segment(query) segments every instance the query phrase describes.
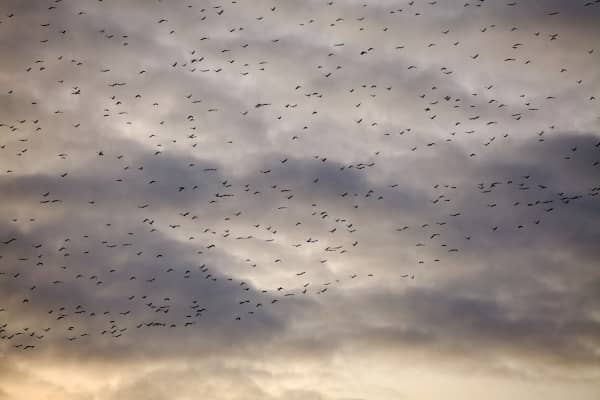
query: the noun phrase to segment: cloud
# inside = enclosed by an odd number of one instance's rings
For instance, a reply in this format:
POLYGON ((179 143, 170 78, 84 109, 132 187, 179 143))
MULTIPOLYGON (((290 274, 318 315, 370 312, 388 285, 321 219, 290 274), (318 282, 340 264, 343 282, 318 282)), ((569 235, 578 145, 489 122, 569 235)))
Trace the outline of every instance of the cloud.
POLYGON ((323 2, 261 1, 244 2, 89 1, 41 3, 10 1, 0 7, 0 155, 0 398, 94 399, 167 398, 334 400, 461 397, 468 392, 498 398, 564 397, 595 398, 600 367, 598 240, 600 136, 597 112, 598 91, 597 6, 554 0, 542 2, 323 2))

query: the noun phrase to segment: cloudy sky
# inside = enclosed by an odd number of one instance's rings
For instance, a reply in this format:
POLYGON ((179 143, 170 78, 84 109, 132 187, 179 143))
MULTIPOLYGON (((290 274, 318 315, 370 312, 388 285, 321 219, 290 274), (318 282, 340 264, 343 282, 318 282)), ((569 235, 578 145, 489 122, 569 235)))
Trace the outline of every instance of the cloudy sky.
POLYGON ((189 399, 239 400, 554 399, 597 399, 600 388, 600 0, 377 0, 212 0, 2 0, 0 8, 0 400, 40 399, 44 400, 189 399))

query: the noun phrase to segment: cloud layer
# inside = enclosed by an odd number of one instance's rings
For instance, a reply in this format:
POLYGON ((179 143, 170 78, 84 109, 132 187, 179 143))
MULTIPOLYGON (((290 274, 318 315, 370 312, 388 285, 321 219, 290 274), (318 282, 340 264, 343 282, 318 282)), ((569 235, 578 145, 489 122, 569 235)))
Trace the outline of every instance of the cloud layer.
POLYGON ((491 399, 596 398, 600 373, 600 227, 600 176, 599 69, 600 3, 550 0, 536 2, 456 1, 255 1, 249 2, 104 0, 29 2, 8 0, 0 9, 0 399, 206 399, 331 400, 486 397, 491 399))

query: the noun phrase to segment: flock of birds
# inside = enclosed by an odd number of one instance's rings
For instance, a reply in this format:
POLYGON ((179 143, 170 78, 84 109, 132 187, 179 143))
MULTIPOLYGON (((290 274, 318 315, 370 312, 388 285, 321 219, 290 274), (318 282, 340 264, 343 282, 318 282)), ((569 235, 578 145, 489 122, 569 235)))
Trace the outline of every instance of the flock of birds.
MULTIPOLYGON (((407 48, 394 33, 396 25, 377 26, 382 7, 366 3, 355 7, 356 15, 343 15, 344 1, 314 1, 311 6, 327 17, 298 20, 293 32, 310 36, 315 25, 337 38, 319 54, 294 67, 303 70, 310 80, 298 81, 293 75, 273 77, 288 100, 281 102, 265 88, 260 99, 245 98, 246 103, 214 103, 202 93, 202 84, 164 98, 147 96, 142 89, 161 82, 144 80, 154 73, 174 79, 200 76, 214 87, 246 87, 248 81, 265 81, 280 59, 266 57, 295 50, 283 32, 271 36, 266 26, 290 5, 278 0, 243 17, 244 26, 230 26, 227 15, 239 15, 242 2, 191 1, 159 4, 173 15, 154 15, 156 3, 144 10, 153 35, 175 43, 190 25, 178 25, 177 12, 193 16, 196 25, 208 24, 219 29, 196 38, 196 44, 176 58, 159 57, 159 64, 110 66, 118 59, 83 58, 73 51, 48 50, 73 36, 71 25, 96 27, 99 10, 116 10, 108 1, 94 0, 93 12, 66 0, 54 0, 39 3, 40 24, 21 27, 32 32, 27 44, 38 55, 19 66, 24 78, 40 84, 42 93, 29 99, 27 118, 17 118, 18 111, 0 121, 0 165, 3 183, 27 179, 24 165, 48 157, 48 137, 75 144, 52 156, 49 179, 36 186, 36 196, 22 195, 31 214, 8 219, 0 241, 0 292, 12 293, 9 298, 0 294, 0 339, 18 350, 33 351, 48 339, 82 342, 89 336, 118 339, 136 329, 199 327, 215 307, 208 306, 211 288, 233 292, 234 312, 223 317, 242 323, 298 297, 324 296, 345 284, 376 279, 376 273, 367 269, 330 273, 322 280, 323 271, 332 261, 342 265, 362 248, 361 228, 368 236, 379 228, 378 220, 366 225, 360 217, 365 209, 375 211, 404 188, 395 181, 363 191, 350 180, 376 175, 389 149, 400 149, 405 153, 434 151, 446 144, 488 137, 466 153, 467 160, 485 157, 485 152, 512 138, 510 128, 526 121, 538 121, 537 113, 551 107, 556 97, 535 98, 518 93, 520 106, 496 89, 503 82, 492 82, 463 98, 443 90, 444 84, 462 71, 445 64, 415 93, 400 93, 421 109, 411 118, 442 126, 448 136, 429 140, 419 127, 394 128, 372 111, 398 91, 393 81, 373 83, 366 60, 379 52, 400 54, 394 74, 420 83, 422 64, 405 62, 407 48), (258 119, 280 134, 275 140, 284 151, 275 159, 252 160, 241 178, 217 162, 205 161, 208 147, 219 148, 222 159, 245 153, 243 145, 214 127, 204 128, 212 114, 225 114, 224 121, 236 120, 251 127, 258 119), (328 135, 326 131, 316 132, 317 118, 332 116, 334 104, 344 108, 344 134, 358 149, 375 137, 387 146, 352 162, 337 161, 325 144, 306 162, 296 149, 299 143, 328 135), (130 153, 85 131, 88 114, 75 112, 68 106, 82 98, 104 104, 93 118, 99 123, 129 129, 145 150, 130 153), (261 255, 238 257, 245 270, 242 275, 220 271, 220 248, 238 255, 252 249, 261 255), (36 222, 49 221, 61 214, 47 243, 35 241, 36 222), (83 186, 77 164, 83 156, 86 168, 103 174, 92 189, 83 186), (389 39, 350 51, 358 41, 349 31, 367 35, 372 31, 389 39), (354 82, 340 90, 329 83, 361 69, 368 82, 354 82), (183 252, 194 246, 193 257, 180 261, 181 251, 162 252, 160 242, 181 241, 183 252), (156 124, 137 122, 160 114, 164 104, 177 101, 178 110, 156 124), (25 327, 10 321, 29 309, 46 313, 25 327), (251 277, 258 270, 282 282, 266 287, 251 277), (307 263, 303 268, 279 255, 294 251, 307 263), (84 214, 98 215, 104 223, 89 229, 84 214), (319 193, 338 189, 334 202, 320 202, 319 193), (312 176, 294 176, 294 165, 306 164, 312 176), (174 216, 162 206, 165 199, 181 208, 174 216), (227 37, 228 47, 215 47, 213 37, 227 37), (65 108, 61 108, 50 91, 63 93, 65 108), (183 287, 193 287, 197 295, 182 299, 183 287), (90 88, 88 78, 103 82, 101 90, 90 88), (257 32, 268 38, 257 44, 250 37, 257 32), (120 301, 110 304, 105 301, 108 292, 120 301), (267 46, 269 51, 252 52, 253 46, 267 46), (78 228, 63 234, 61 224, 78 228), (206 225, 207 215, 215 218, 215 226, 206 225), (71 71, 52 81, 56 71, 71 71), (88 303, 72 302, 87 295, 88 303), (251 221, 255 213, 266 219, 251 221), (89 269, 98 263, 109 266, 89 269)), ((493 194, 501 190, 517 193, 523 200, 512 203, 513 209, 525 209, 530 218, 512 226, 490 224, 489 232, 533 229, 580 199, 600 196, 600 185, 574 194, 558 190, 531 173, 460 188, 450 183, 431 182, 432 219, 413 224, 398 224, 393 231, 400 245, 417 248, 416 264, 439 263, 468 247, 473 233, 464 230, 459 241, 444 234, 471 210, 453 209, 455 196, 477 193, 491 210, 499 205, 493 194), (423 239, 406 245, 405 231, 416 232, 423 239)), ((471 35, 500 31, 515 37, 511 56, 496 61, 503 68, 523 69, 536 62, 524 50, 534 41, 544 41, 550 48, 561 41, 560 30, 520 35, 519 26, 501 27, 493 24, 481 27, 471 35)), ((433 15, 443 2, 411 0, 387 8, 385 13, 401 22, 433 15)), ((139 38, 107 27, 98 29, 87 39, 135 53, 139 38)), ((418 44, 424 49, 462 47, 461 27, 443 26, 434 40, 418 44)), ((557 74, 573 85, 592 107, 598 107, 596 95, 587 93, 584 79, 571 75, 567 64, 557 74)), ((26 24, 18 9, 1 8, 0 31, 26 24)), ((1 87, 3 103, 10 104, 29 95, 13 87, 1 87)), ((457 66, 478 64, 484 57, 482 49, 474 49, 457 66)), ((540 144, 557 129, 554 122, 531 134, 540 144)), ((452 2, 464 11, 489 7, 490 1, 452 2)), ((569 2, 569 7, 582 7, 598 13, 600 0, 569 2)), ((589 167, 600 172, 600 141, 584 144, 598 156, 589 167)), ((564 148, 564 163, 577 158, 582 146, 564 148)), ((398 275, 409 282, 419 277, 412 265, 398 275)), ((543 18, 561 19, 561 9, 546 9, 543 18)), ((597 64, 597 52, 591 47, 580 55, 597 64)), ((508 2, 504 6, 518 11, 522 1, 508 2)))

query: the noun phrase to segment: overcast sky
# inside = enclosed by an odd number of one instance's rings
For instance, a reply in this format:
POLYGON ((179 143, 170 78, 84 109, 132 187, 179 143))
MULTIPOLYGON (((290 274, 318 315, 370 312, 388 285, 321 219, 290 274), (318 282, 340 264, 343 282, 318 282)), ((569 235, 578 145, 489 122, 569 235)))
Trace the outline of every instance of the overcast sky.
POLYGON ((0 4, 0 400, 212 399, 216 400, 577 399, 597 399, 600 388, 600 0, 382 0, 378 1, 328 0, 3 0, 0 4))

